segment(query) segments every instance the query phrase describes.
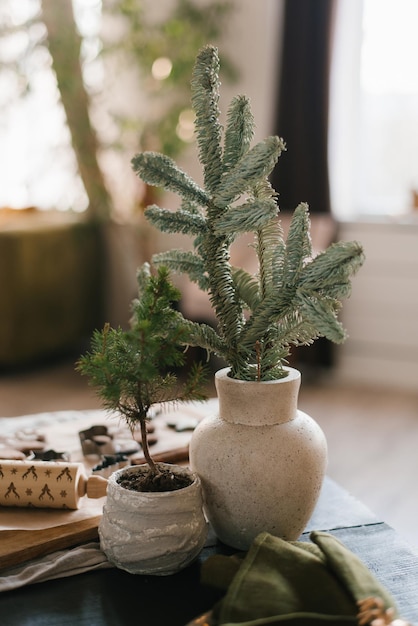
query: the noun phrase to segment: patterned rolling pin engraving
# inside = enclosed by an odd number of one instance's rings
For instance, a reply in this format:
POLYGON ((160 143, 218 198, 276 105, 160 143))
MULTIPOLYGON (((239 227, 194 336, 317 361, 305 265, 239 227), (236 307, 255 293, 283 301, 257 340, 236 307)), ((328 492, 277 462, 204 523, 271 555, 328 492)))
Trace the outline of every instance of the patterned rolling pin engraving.
POLYGON ((107 480, 99 476, 92 476, 88 478, 84 475, 82 463, 59 463, 39 461, 30 462, 24 461, 12 461, 2 460, 0 464, 0 506, 18 507, 73 509, 79 508, 83 495, 93 498, 101 497, 106 494, 107 480))

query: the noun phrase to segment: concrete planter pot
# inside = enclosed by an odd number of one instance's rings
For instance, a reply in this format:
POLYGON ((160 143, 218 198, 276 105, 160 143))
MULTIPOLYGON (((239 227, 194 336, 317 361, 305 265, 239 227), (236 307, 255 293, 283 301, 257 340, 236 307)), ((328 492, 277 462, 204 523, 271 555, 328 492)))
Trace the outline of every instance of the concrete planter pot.
POLYGON ((301 377, 297 370, 288 367, 288 377, 270 382, 251 382, 235 380, 228 376, 229 369, 225 368, 216 373, 215 380, 219 401, 219 414, 204 418, 193 434, 190 446, 191 467, 200 477, 203 486, 205 512, 219 539, 226 544, 237 549, 247 550, 256 536, 263 530, 287 540, 296 540, 304 530, 318 499, 327 464, 327 448, 325 436, 317 423, 308 415, 296 409, 301 377))
POLYGON ((164 464, 159 464, 171 469, 176 474, 183 473, 193 477, 193 481, 189 486, 175 491, 157 492, 138 492, 126 489, 117 483, 120 474, 128 472, 144 472, 148 469, 146 465, 133 466, 116 471, 108 479, 107 497, 99 527, 100 544, 108 559, 119 568, 135 574, 169 575, 181 570, 195 559, 204 545, 207 534, 207 523, 204 515, 200 479, 192 473, 189 468, 164 464))

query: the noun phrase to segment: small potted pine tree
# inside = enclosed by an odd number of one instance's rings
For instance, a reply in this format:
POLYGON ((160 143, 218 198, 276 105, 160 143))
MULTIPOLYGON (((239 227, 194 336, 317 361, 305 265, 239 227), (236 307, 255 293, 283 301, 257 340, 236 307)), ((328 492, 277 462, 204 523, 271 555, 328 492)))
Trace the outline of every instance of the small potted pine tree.
POLYGON ((203 420, 193 435, 191 443, 191 463, 202 479, 207 514, 221 540, 240 549, 248 547, 257 533, 266 530, 287 539, 296 539, 308 520, 319 495, 326 465, 326 442, 320 427, 296 406, 301 373, 286 365, 291 345, 308 345, 321 335, 336 343, 344 342, 346 333, 338 318, 341 301, 350 294, 351 277, 364 262, 362 246, 356 242, 337 242, 313 258, 308 207, 304 202, 295 209, 286 242, 283 235, 276 194, 267 179, 286 145, 280 137, 270 137, 252 146, 254 122, 248 97, 238 96, 231 101, 224 131, 219 119, 219 60, 216 48, 207 45, 197 55, 191 82, 192 105, 194 110, 199 159, 203 168, 203 186, 199 185, 171 159, 159 152, 143 152, 132 159, 133 170, 147 183, 179 194, 182 202, 178 210, 172 211, 153 205, 146 210, 147 217, 161 232, 189 234, 194 242, 192 251, 168 250, 153 258, 154 262, 184 273, 202 289, 208 292, 217 321, 217 327, 189 322, 188 343, 202 347, 224 359, 229 366, 214 375, 220 403, 219 416, 203 420), (241 234, 252 232, 259 270, 254 274, 230 265, 230 246, 241 234))
POLYGON ((110 328, 109 324, 93 333, 90 350, 78 360, 76 367, 80 373, 87 376, 91 385, 95 388, 105 407, 125 419, 132 432, 140 425, 141 441, 146 464, 127 467, 114 472, 108 479, 107 497, 99 527, 101 547, 115 565, 132 573, 168 574, 183 568, 195 558, 204 544, 207 530, 203 513, 200 478, 187 467, 154 462, 148 444, 147 425, 152 407, 158 403, 204 399, 203 386, 205 375, 204 368, 199 364, 194 365, 187 379, 180 382, 174 372, 185 361, 183 346, 185 330, 182 318, 173 307, 181 295, 170 281, 167 268, 159 267, 156 275, 151 274, 149 265, 145 264, 138 273, 138 285, 139 297, 133 302, 131 326, 128 330, 110 328))

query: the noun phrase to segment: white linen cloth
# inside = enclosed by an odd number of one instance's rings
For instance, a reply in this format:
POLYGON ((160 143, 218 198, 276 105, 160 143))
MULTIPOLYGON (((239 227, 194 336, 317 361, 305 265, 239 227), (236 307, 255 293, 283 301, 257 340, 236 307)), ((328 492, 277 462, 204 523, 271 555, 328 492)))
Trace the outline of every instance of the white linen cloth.
POLYGON ((61 550, 16 566, 0 570, 0 592, 10 590, 30 584, 42 582, 57 578, 73 576, 88 571, 115 567, 107 559, 105 555, 101 550, 98 542, 92 542, 70 549, 61 550))

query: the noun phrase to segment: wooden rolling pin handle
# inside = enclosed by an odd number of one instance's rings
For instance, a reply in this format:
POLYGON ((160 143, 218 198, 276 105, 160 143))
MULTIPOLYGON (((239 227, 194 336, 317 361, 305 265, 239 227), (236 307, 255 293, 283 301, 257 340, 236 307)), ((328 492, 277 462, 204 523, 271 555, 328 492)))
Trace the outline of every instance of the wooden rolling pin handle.
POLYGON ((87 497, 95 499, 100 498, 106 495, 107 487, 107 479, 101 476, 92 475, 87 478, 84 476, 81 477, 78 486, 78 495, 81 497, 87 494, 87 497))

